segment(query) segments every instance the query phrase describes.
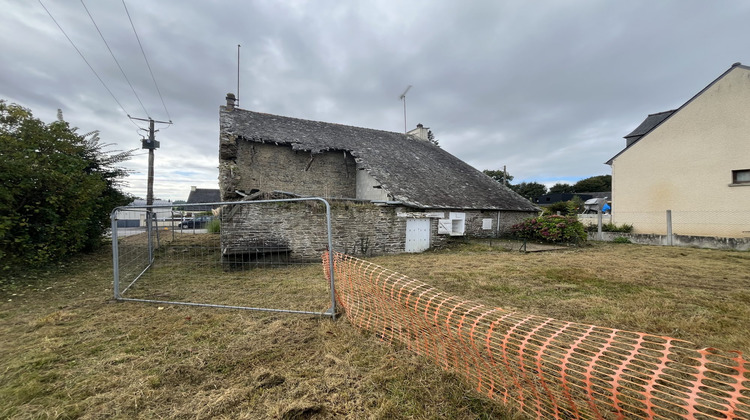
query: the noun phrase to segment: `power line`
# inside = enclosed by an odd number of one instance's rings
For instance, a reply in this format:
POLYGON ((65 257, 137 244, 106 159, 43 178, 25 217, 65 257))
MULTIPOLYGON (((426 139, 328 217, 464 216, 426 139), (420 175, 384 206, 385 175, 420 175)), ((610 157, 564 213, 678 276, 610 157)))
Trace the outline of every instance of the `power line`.
POLYGON ((103 80, 94 69, 79 49, 72 40, 67 34, 56 20, 51 13, 42 2, 42 0, 38 0, 40 4, 44 9, 56 25, 61 31, 71 44, 78 53, 83 60, 95 75, 100 82, 118 105, 129 118, 129 119, 138 129, 142 128, 131 119, 129 114, 103 80))
POLYGON ((147 117, 149 114, 141 100, 130 81, 126 75, 118 60, 116 58, 114 54, 103 35, 90 12, 86 6, 83 0, 80 1, 86 11, 96 29, 108 50, 110 54, 120 70, 142 108, 147 117))
POLYGON ((168 119, 171 124, 171 117, 168 111, 162 95, 161 93, 146 55, 141 42, 139 38, 131 17, 128 10, 124 0, 122 2, 138 43, 148 68, 156 89, 161 101, 168 119))

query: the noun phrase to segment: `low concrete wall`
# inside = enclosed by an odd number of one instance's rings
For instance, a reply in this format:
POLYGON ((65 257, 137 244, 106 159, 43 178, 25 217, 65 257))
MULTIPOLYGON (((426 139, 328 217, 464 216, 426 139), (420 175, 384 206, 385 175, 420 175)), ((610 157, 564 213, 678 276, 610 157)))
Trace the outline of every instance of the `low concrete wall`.
MULTIPOLYGON (((580 222, 585 225, 594 225, 594 226, 598 225, 598 214, 578 214, 577 217, 580 222)), ((611 223, 612 219, 612 214, 602 214, 602 223, 604 224, 611 223)))
MULTIPOLYGON (((677 246, 729 250, 750 251, 750 238, 733 238, 700 236, 678 235, 672 235, 672 245, 677 246)), ((611 242, 618 237, 624 237, 629 239, 632 243, 648 245, 659 245, 666 246, 670 245, 668 235, 654 234, 642 234, 611 232, 602 232, 600 239, 598 232, 588 232, 588 240, 611 242)))

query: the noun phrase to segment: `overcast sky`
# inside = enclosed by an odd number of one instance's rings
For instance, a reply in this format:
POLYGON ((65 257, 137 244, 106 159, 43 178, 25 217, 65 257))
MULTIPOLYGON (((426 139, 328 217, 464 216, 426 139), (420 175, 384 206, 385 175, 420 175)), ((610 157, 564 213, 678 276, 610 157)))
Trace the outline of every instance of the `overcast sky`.
MULTIPOLYGON (((81 2, 41 0, 121 104, 121 108, 81 58, 38 1, 0 0, 0 98, 26 107, 46 123, 54 121, 58 107, 81 134, 99 129, 103 140, 120 150, 140 147, 141 134, 125 114, 175 122, 170 128, 158 124, 154 195, 164 199, 186 199, 191 186, 218 188, 218 110, 228 92, 237 91, 237 45, 241 43, 240 78, 240 108, 267 113, 398 132, 404 129, 402 91, 413 84, 406 97, 408 128, 420 123, 430 127, 443 148, 480 170, 506 167, 516 181, 535 181, 549 185, 611 173, 605 162, 625 146, 624 137, 649 114, 679 107, 736 62, 750 63, 750 1, 637 0, 605 1, 337 1, 125 1, 167 109, 162 105, 121 0, 83 0, 144 106, 140 103, 115 63, 81 2)), ((147 155, 141 149, 126 166, 133 171, 124 189, 145 198, 147 155)))

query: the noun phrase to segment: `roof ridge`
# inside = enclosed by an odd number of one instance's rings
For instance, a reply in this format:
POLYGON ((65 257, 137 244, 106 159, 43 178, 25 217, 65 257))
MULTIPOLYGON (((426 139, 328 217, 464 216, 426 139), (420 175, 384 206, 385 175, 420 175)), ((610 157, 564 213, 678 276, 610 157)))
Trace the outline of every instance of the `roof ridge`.
POLYGON ((378 129, 345 124, 325 121, 315 120, 303 118, 286 116, 264 112, 250 110, 246 109, 238 108, 233 109, 249 113, 281 118, 306 122, 319 123, 325 124, 333 126, 338 126, 348 128, 353 128, 371 131, 380 132, 404 136, 407 136, 407 134, 403 133, 378 129))

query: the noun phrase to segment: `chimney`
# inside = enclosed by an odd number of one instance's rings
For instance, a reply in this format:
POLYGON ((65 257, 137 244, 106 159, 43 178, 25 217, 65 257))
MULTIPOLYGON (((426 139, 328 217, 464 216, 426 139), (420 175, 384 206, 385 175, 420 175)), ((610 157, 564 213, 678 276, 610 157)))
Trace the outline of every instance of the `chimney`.
POLYGON ((195 192, 197 189, 197 187, 195 186, 191 186, 191 192, 195 192))
POLYGON ((235 106, 236 98, 234 94, 232 93, 227 93, 226 99, 227 103, 226 102, 226 107, 228 111, 232 111, 233 110, 235 106))
POLYGON ((428 139, 428 134, 429 128, 424 127, 421 123, 419 123, 416 128, 408 132, 407 134, 418 138, 427 141, 428 139))

